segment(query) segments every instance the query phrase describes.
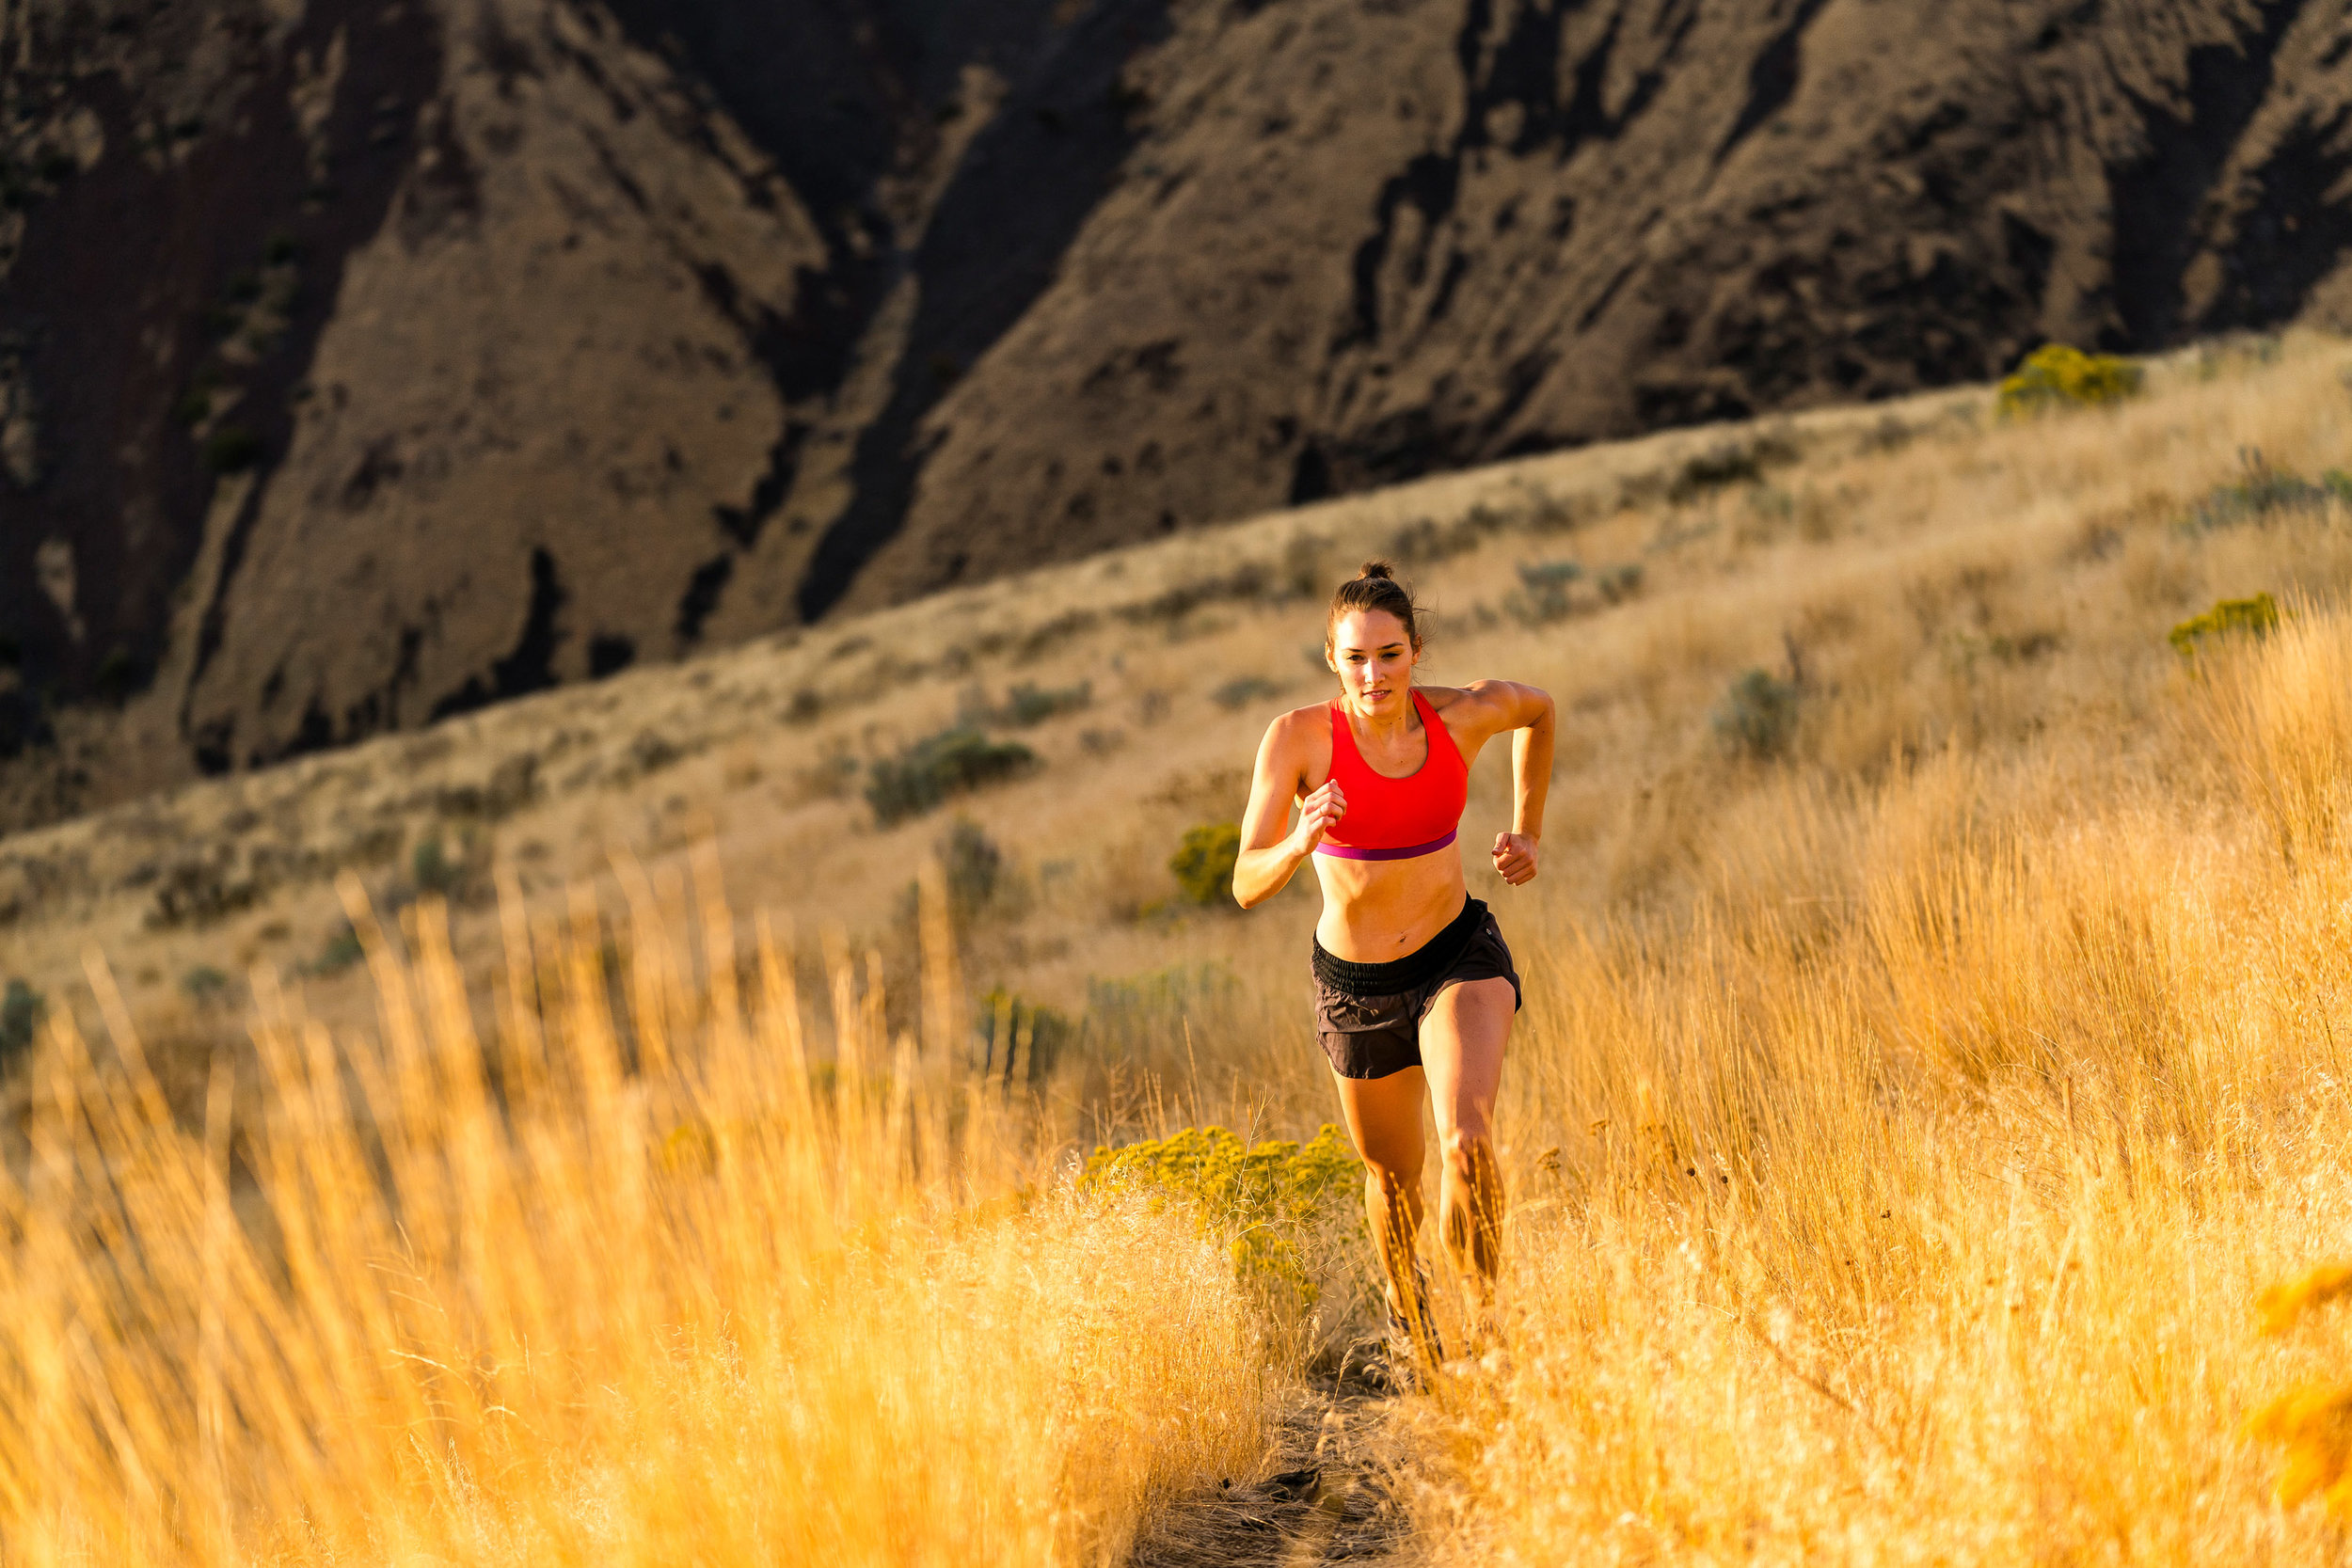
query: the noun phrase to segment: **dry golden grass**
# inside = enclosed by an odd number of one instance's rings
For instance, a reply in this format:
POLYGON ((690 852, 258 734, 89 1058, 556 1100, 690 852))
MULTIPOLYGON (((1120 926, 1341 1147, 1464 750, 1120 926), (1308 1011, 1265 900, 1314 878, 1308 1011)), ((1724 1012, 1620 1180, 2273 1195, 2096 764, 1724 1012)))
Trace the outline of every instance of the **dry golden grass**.
POLYGON ((228 1073, 216 1074, 201 1128, 175 1126, 125 1024, 119 1069, 94 1071, 70 1021, 58 1027, 34 1106, 30 1177, 0 1191, 9 1245, 0 1257, 0 1534, 8 1562, 1092 1562, 1116 1560, 1155 1508, 1258 1464, 1274 1385, 1226 1259, 1181 1219, 1064 1183, 1036 1188, 992 1099, 909 1036, 883 1037, 874 975, 834 953, 833 1068, 813 1094, 789 966, 760 932, 757 995, 738 1007, 731 918, 712 901, 707 863, 699 981, 682 933, 651 920, 631 931, 634 1006, 615 1023, 592 923, 548 954, 518 928, 495 1035, 480 1040, 436 910, 425 911, 413 967, 366 924, 383 1012, 382 1047, 342 1051, 324 1027, 266 1005, 256 1025, 263 1116, 235 1124, 228 1073))
MULTIPOLYGON (((301 958, 332 915, 329 893, 294 879, 209 928, 141 930, 142 891, 105 892, 138 836, 121 818, 10 843, 90 882, 8 933, 68 1027, 34 1062, 38 1201, 18 1194, 1 1325, 0 1505, 35 1560, 150 1552, 167 1513, 215 1557, 224 1516, 257 1557, 767 1559, 1028 1560, 1107 1558, 1214 1480, 1263 1470, 1303 1337, 1263 1322, 1194 1229, 1055 1186, 1072 1145, 1216 1119, 1255 1135, 1306 1136, 1332 1113, 1301 993, 1310 893, 1249 915, 1154 911, 1182 830, 1235 815, 1266 713, 1311 694, 1311 603, 1211 597, 1182 614, 1069 621, 1304 547, 1332 572, 1412 520, 1491 505, 1518 519, 1414 570, 1440 611, 1431 678, 1504 674, 1550 687, 1565 715, 1541 881, 1506 893, 1470 857, 1528 978, 1499 1132, 1513 1197, 1504 1352, 1385 1416, 1420 1554, 1442 1561, 2331 1561, 2341 1544, 2318 1508, 2280 1503, 2342 1479, 2342 1312, 2261 1335, 2262 1292, 2345 1255, 2352 1193, 2342 1132, 2352 1037, 2352 519, 2338 503, 2205 531, 2182 525, 2250 450, 2310 475, 2352 453, 2348 346, 2301 339, 2154 363, 2142 399, 2038 420, 1993 421, 1981 391, 1791 421, 1798 458, 1755 483, 1678 497, 1661 480, 1713 434, 1539 459, 1156 546, 466 721, 433 755, 401 740, 153 807, 199 837, 237 814, 339 832, 530 750, 551 784, 490 832, 511 896, 419 921, 365 974, 261 998, 258 1051, 208 1095, 203 1053, 155 1049, 160 1091, 90 1100, 72 1033, 103 1034, 97 994, 62 977, 87 941, 164 975, 120 1011, 232 1046, 233 1009, 198 1016, 159 995, 187 962, 301 958), (797 970, 834 990, 838 1024, 794 1046, 790 1007, 736 1005, 687 844, 706 832, 740 901, 841 926, 902 975, 916 957, 905 892, 942 832, 940 816, 885 830, 811 775, 825 755, 879 756, 949 721, 969 689, 1089 680, 1093 705, 1024 731, 1044 769, 959 803, 1004 850, 1021 892, 964 932, 964 974, 1094 1017, 1094 1034, 1024 1105, 969 1092, 947 977, 872 1002, 870 959, 797 970), (1522 562, 1642 562, 1641 593, 1530 626, 1508 610, 1522 562), (1750 666, 1795 682, 1798 724, 1772 761, 1729 753, 1709 716, 1750 666), (2215 600, 2261 592, 2289 607, 2274 634, 2176 655, 2165 633, 2215 600), (632 913, 625 1029, 588 979, 596 901, 632 913), (646 728, 679 741, 684 759, 635 773, 611 760, 646 728), (664 1040, 641 1078, 615 1066, 618 1038, 664 1040), (1229 708, 1214 691, 1253 675, 1285 689, 1229 708), (800 689, 822 696, 816 719, 778 721, 800 689)), ((1504 782, 1494 763, 1474 779, 1469 842, 1501 823, 1504 782)))
MULTIPOLYGON (((2031 754, 2001 767, 1947 755, 1843 800, 1788 793, 1781 831, 1815 852, 1788 859, 1780 880, 1703 897, 1685 923, 1619 925, 1550 967, 1508 1087, 1507 1137, 1565 1145, 1555 1175, 1518 1160, 1510 1291, 1518 1317, 1509 1362, 1427 1415, 1450 1451, 1422 1496, 1442 1556, 1502 1562, 1704 1560, 2332 1561, 2333 1527, 2270 1503, 2280 1464, 2241 1424, 2329 1349, 2261 1339, 2254 1307, 2265 1287, 2341 1248, 2352 1200, 2344 1151, 2344 1085, 2352 1055, 2352 859, 2333 829, 2352 807, 2352 615, 2307 607, 2276 634, 2169 683, 2183 718, 2168 743, 2063 781, 2031 754)), ((2289 1501, 2336 1478, 2300 1457, 2281 1494, 2289 1501)), ((2259 1432, 2306 1416, 2287 1401, 2259 1432)))

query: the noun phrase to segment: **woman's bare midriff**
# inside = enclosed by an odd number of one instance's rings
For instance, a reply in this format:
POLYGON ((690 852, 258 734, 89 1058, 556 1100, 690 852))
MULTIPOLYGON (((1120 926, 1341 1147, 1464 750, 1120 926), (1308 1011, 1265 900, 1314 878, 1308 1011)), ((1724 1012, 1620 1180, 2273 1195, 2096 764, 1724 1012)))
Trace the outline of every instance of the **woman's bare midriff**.
POLYGON ((1459 914, 1468 895, 1457 843, 1407 862, 1360 862, 1320 855, 1312 856, 1324 895, 1324 909, 1317 926, 1317 939, 1333 957, 1351 962, 1386 962, 1408 956, 1429 942, 1459 914))

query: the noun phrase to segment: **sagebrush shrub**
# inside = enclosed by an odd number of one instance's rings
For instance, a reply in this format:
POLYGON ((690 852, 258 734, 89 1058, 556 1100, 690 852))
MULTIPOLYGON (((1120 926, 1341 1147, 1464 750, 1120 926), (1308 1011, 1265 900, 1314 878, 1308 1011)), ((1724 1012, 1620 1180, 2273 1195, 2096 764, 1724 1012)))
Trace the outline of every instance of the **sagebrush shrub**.
POLYGON ((1710 491, 1760 481, 1767 467, 1793 462, 1801 455, 1793 442, 1781 435, 1766 434, 1745 442, 1735 441, 1717 444, 1685 461, 1668 484, 1667 499, 1677 505, 1684 504, 1710 491))
POLYGON ((1783 752, 1793 736, 1798 715, 1799 694, 1796 687, 1760 668, 1752 668, 1734 680, 1714 711, 1712 722, 1716 735, 1729 751, 1765 761, 1783 752))
POLYGON ((1584 576, 1584 569, 1579 562, 1565 560, 1549 562, 1518 563, 1516 571, 1522 587, 1505 597, 1504 610, 1523 625, 1533 627, 1548 625, 1567 617, 1574 609, 1568 594, 1569 586, 1584 576))
POLYGON ((1201 906, 1210 906, 1228 896, 1240 846, 1240 828, 1235 822, 1199 825, 1185 832, 1182 844, 1168 863, 1185 899, 1201 906))
POLYGON ((1622 562, 1603 569, 1596 578, 1596 588, 1603 600, 1613 606, 1634 597, 1640 591, 1644 580, 1644 568, 1639 562, 1622 562))
POLYGON ((225 999, 230 983, 228 974, 216 967, 207 964, 199 964, 190 969, 183 975, 180 983, 183 992, 193 1002, 200 1006, 210 1006, 225 999))
POLYGON ((1010 889, 1011 874, 1000 847, 977 823, 959 816, 937 845, 950 909, 960 925, 967 925, 973 918, 995 906, 1010 889))
POLYGON ((1223 684, 1211 692, 1212 699, 1220 706, 1230 710, 1238 709, 1263 698, 1278 694, 1282 689, 1279 683, 1260 675, 1245 675, 1223 684))
POLYGON ((1000 1077, 1009 1085, 1018 1078, 1034 1085, 1050 1075, 1062 1053, 1077 1037, 1079 1031, 1066 1016, 1053 1008, 1041 1006, 999 987, 980 998, 977 1009, 975 1038, 982 1074, 1000 1077))
POLYGON ((29 1048, 45 1012, 45 997, 23 979, 11 978, 0 995, 0 1062, 4 1062, 29 1048))
POLYGON ((894 758, 878 759, 870 764, 865 795, 880 825, 886 827, 934 808, 948 797, 1027 773, 1037 768, 1039 759, 1030 749, 1017 742, 994 741, 974 729, 945 731, 914 743, 894 758))
POLYGON ((453 890, 463 876, 463 867, 448 854, 440 835, 435 834, 421 839, 414 847, 411 854, 411 873, 417 888, 423 893, 446 894, 453 890))
POLYGON ((296 974, 319 977, 329 977, 343 973, 362 961, 365 956, 364 948, 355 929, 347 919, 337 923, 315 958, 297 966, 296 974))
POLYGON ((2242 478, 2216 487, 2193 509, 2188 522, 2193 529, 2208 531, 2300 514, 2317 514, 2334 505, 2352 509, 2352 476, 2340 469, 2328 469, 2316 483, 2268 462, 2257 448, 2241 451, 2242 478))
POLYGON ((1009 689, 1005 705, 995 716, 1001 722, 1023 726, 1034 724, 1053 717, 1087 706, 1091 701, 1091 682, 1082 681, 1072 686, 1061 688, 1045 688, 1033 683, 1018 683, 1009 689))
POLYGON ((2141 368, 2118 356, 2086 353, 2064 344, 2049 343, 2035 351, 2014 372, 2000 383, 1996 398, 1996 409, 2003 418, 2027 416, 2060 407, 2098 405, 2119 402, 2139 391, 2144 379, 2141 368))

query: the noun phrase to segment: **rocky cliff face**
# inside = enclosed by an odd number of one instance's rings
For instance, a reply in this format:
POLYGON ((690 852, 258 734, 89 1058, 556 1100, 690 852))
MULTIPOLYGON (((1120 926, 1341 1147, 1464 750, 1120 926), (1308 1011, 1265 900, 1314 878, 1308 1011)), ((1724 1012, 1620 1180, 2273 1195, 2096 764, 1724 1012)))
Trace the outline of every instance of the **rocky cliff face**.
POLYGON ((1994 374, 2043 338, 2141 350, 2208 331, 2352 316, 2352 16, 2333 1, 1888 0, 0 0, 0 825, 42 819, 204 771, 247 767, 653 658, 1245 513, 1534 449, 1994 374))

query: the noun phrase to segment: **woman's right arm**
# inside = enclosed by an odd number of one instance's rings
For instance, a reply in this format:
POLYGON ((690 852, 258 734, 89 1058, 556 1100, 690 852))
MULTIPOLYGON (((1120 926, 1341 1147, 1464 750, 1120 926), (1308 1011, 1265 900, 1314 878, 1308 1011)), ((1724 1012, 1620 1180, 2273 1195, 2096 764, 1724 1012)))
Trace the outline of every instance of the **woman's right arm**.
POLYGON ((1286 833, 1290 804, 1304 782, 1304 738, 1293 715, 1285 715, 1270 724, 1257 755, 1250 798, 1241 829, 1242 838, 1232 880, 1233 895, 1244 909, 1251 908, 1279 893, 1321 841, 1327 829, 1344 814, 1345 802, 1335 782, 1328 781, 1305 798, 1298 826, 1286 833))

